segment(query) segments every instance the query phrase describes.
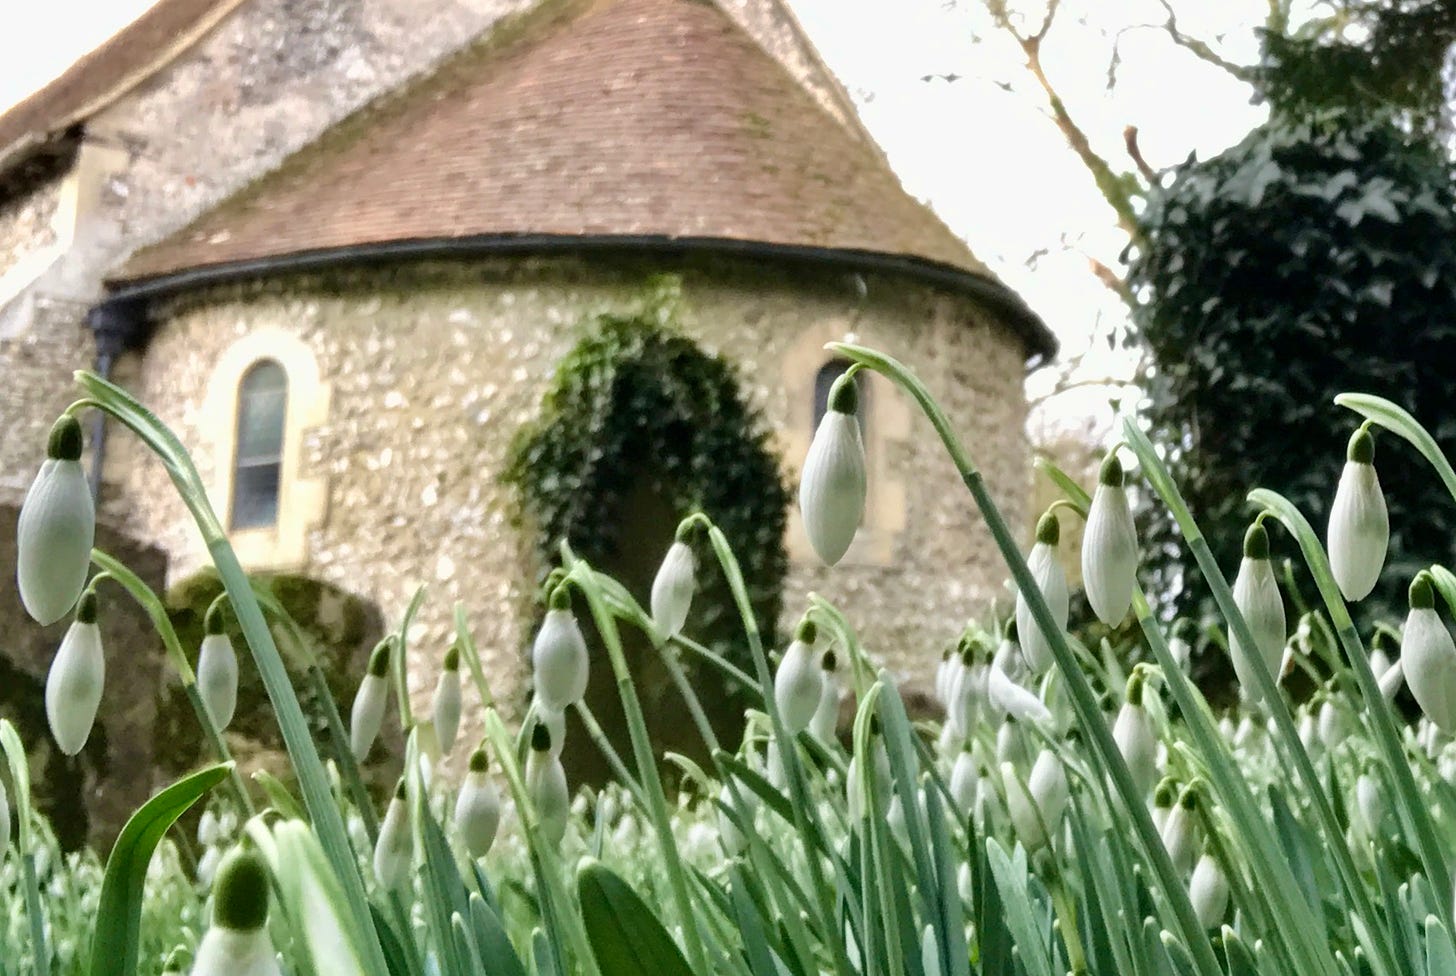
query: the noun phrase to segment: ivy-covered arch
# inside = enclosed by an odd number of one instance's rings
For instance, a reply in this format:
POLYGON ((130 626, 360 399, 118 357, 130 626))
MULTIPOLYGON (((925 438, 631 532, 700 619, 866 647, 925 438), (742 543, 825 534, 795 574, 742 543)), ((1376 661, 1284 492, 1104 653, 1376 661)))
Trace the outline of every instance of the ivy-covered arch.
MULTIPOLYGON (((504 477, 516 489, 520 520, 542 578, 556 562, 561 539, 595 566, 619 578, 646 605, 652 576, 682 516, 701 510, 723 529, 742 566, 760 631, 767 643, 774 640, 787 564, 784 542, 788 494, 763 415, 745 402, 734 367, 720 356, 709 354, 678 329, 672 293, 629 314, 601 314, 588 322, 583 337, 562 360, 543 399, 539 417, 517 432, 504 477)), ((742 626, 705 538, 695 539, 700 585, 684 632, 752 672, 742 626)), ((678 738, 689 724, 681 720, 681 706, 645 639, 637 638, 627 648, 656 740, 678 751, 696 752, 694 737, 678 738)), ((604 661, 594 646, 594 677, 587 702, 610 733, 619 727, 620 711, 604 661)), ((742 717, 743 689, 725 688, 724 693, 701 696, 722 705, 713 721, 727 729, 742 717)), ((591 779, 599 772, 589 746, 568 751, 582 777, 591 779)), ((716 671, 690 668, 694 681, 722 683, 716 671)))

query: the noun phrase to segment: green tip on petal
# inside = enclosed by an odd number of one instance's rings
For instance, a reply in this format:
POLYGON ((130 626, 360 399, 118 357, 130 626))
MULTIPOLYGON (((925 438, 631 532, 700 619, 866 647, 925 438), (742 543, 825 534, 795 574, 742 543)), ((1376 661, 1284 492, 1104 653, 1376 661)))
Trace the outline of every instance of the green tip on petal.
POLYGON ((821 660, 821 666, 824 671, 829 672, 836 671, 838 666, 837 657, 832 649, 826 651, 821 660))
POLYGON ((1368 465, 1373 463, 1374 443, 1373 436, 1368 429, 1362 426, 1354 432, 1349 441, 1347 449, 1347 460, 1355 463, 1368 465))
POLYGON ((1111 453, 1104 459, 1099 472, 1099 484, 1111 487, 1122 488, 1125 482, 1125 475, 1122 465, 1115 453, 1111 453))
POLYGON ((48 437, 47 455, 50 459, 74 461, 80 459, 84 446, 81 426, 77 418, 65 413, 54 424, 48 437))
POLYGON ((856 414, 858 403, 858 391, 855 378, 846 373, 837 379, 831 389, 828 400, 828 406, 830 410, 838 413, 852 415, 856 414))
POLYGON ((1268 534, 1261 523, 1255 522, 1246 532, 1243 548, 1243 553, 1246 558, 1268 560, 1270 551, 1268 534))
POLYGON ((469 771, 477 773, 484 773, 488 768, 488 757, 486 752, 482 749, 477 749, 472 754, 469 761, 469 771))
POLYGON ((205 635, 214 636, 220 635, 224 632, 222 606, 222 602, 215 602, 208 609, 205 616, 205 635))
POLYGON ((262 858, 256 851, 240 848, 231 853, 219 867, 214 886, 214 924, 224 928, 241 932, 257 931, 266 924, 268 908, 269 887, 266 867, 262 858))
POLYGON ((1430 575, 1425 570, 1418 574, 1410 585, 1409 594, 1409 605, 1412 610, 1421 609, 1434 609, 1434 593, 1430 575))
POLYGON ((571 595, 569 589, 564 583, 555 587, 552 592, 549 599, 549 608, 552 610, 570 610, 571 606, 571 595))
POLYGON ((812 620, 805 618, 799 624, 795 632, 795 640, 803 643, 812 645, 817 638, 817 628, 812 620))
POLYGON ((387 674, 389 667, 391 645, 387 639, 378 644, 371 654, 367 667, 368 674, 377 677, 383 677, 387 674))
POLYGON ((87 590, 82 595, 77 605, 75 616, 76 623, 95 624, 97 619, 97 598, 93 591, 87 590))
POLYGON ((531 747, 533 751, 540 752, 547 752, 551 747, 551 737, 550 732, 546 725, 541 722, 537 722, 533 729, 531 739, 531 747))
POLYGON ((460 652, 458 646, 452 645, 446 652, 444 656, 443 667, 449 671, 458 671, 459 665, 460 652))
POLYGON ((1060 527, 1055 512, 1049 511, 1041 516, 1036 528, 1036 542, 1054 547, 1059 544, 1060 534, 1060 527))

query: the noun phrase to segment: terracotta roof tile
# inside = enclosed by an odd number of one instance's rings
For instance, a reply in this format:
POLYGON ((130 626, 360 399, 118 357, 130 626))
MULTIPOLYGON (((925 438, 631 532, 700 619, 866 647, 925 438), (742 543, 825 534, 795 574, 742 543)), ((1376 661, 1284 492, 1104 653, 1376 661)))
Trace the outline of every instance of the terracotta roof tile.
POLYGON ((116 272, 115 281, 136 281, 194 268, 374 243, 487 235, 637 235, 712 238, 904 255, 987 276, 986 269, 931 211, 905 193, 878 153, 825 112, 788 72, 713 3, 700 0, 548 0, 546 4, 449 60, 430 77, 355 113, 283 164, 174 235, 138 252, 116 272))

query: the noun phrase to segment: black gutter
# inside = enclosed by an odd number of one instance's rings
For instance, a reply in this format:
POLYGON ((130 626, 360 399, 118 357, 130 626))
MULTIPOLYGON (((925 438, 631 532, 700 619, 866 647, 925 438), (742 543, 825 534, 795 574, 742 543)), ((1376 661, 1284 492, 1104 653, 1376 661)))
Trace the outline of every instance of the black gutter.
POLYGON ((133 304, 177 295, 193 289, 238 282, 281 273, 297 273, 425 259, 494 256, 589 255, 628 253, 661 257, 722 256, 791 263, 822 269, 897 275, 970 297, 1000 313, 1027 346, 1029 366, 1041 364, 1056 356, 1057 341, 1043 321, 1012 291, 990 277, 929 259, 863 250, 836 249, 710 237, 675 237, 663 235, 620 235, 490 234, 445 238, 409 239, 294 252, 282 255, 202 266, 157 276, 109 283, 111 294, 98 308, 115 303, 133 304))
MULTIPOLYGON (((96 347, 94 372, 103 379, 109 379, 115 360, 128 348, 138 343, 142 336, 144 324, 144 307, 140 302, 120 300, 113 297, 92 308, 87 314, 87 323, 94 335, 96 347)), ((100 410, 94 410, 91 441, 92 453, 89 480, 93 501, 99 504, 106 451, 106 414, 100 410)))

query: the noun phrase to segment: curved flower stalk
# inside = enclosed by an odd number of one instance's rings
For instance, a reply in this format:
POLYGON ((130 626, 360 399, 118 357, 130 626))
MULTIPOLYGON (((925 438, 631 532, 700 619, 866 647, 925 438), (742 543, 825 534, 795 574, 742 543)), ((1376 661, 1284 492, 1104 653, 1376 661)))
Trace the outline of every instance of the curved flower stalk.
POLYGON ((405 782, 402 778, 397 785, 389 804, 380 829, 373 856, 374 875, 385 890, 404 891, 409 887, 413 855, 413 844, 405 782))
MULTIPOLYGON (((1059 523, 1054 512, 1049 511, 1042 516, 1036 528, 1036 542, 1026 558, 1026 563, 1060 633, 1065 631, 1069 610, 1069 593, 1065 575, 1056 553, 1060 537, 1059 523)), ((1034 674, 1043 674, 1051 668, 1055 660, 1048 637, 1035 620, 1024 594, 1018 591, 1015 618, 1024 661, 1034 674)))
POLYGON ((386 637, 371 653, 366 672, 352 705, 350 724, 350 741, 351 751, 356 761, 362 762, 368 754, 381 729, 388 699, 391 641, 386 637))
POLYGON ((837 738, 839 722, 841 691, 837 656, 832 649, 827 649, 820 658, 820 664, 822 687, 818 705, 808 724, 809 732, 826 745, 834 743, 837 738))
POLYGON ((84 443, 79 422, 68 413, 57 420, 48 439, 47 456, 22 505, 16 529, 16 579, 21 600, 28 613, 40 624, 47 625, 60 620, 75 606, 85 587, 95 535, 95 512, 90 487, 80 461, 84 443))
POLYGON ((1159 741, 1150 716, 1143 703, 1145 688, 1145 672, 1137 668, 1128 682, 1124 703, 1115 721, 1113 736, 1135 782, 1144 794, 1152 789, 1159 776, 1158 755, 1159 741))
POLYGON ((97 604, 94 592, 88 591, 79 599, 74 620, 64 637, 48 674, 45 692, 46 714, 52 734, 62 752, 70 757, 78 754, 86 744, 94 724, 104 687, 105 665, 100 631, 97 622, 97 604))
POLYGON ((806 618, 797 626, 794 639, 785 651, 775 676, 774 695, 777 706, 789 731, 795 733, 807 728, 819 706, 823 693, 823 680, 822 669, 814 651, 817 629, 813 621, 806 618))
POLYGON ((570 812, 570 797, 564 770, 558 756, 552 752, 550 733, 545 725, 538 722, 532 731, 531 746, 525 769, 525 783, 537 812, 544 839, 549 844, 558 846, 564 837, 570 812))
POLYGON ((811 545, 822 561, 831 566, 837 564, 848 550, 863 518, 867 489, 865 456, 857 414, 858 394, 854 379, 856 367, 852 367, 836 380, 830 392, 826 411, 817 428, 806 458, 801 476, 799 498, 802 521, 811 545))
POLYGON ((1235 629, 1229 628, 1228 639, 1231 659, 1243 693, 1251 702, 1263 699, 1260 687, 1250 668, 1263 666, 1276 682, 1287 635, 1285 610, 1271 563, 1267 532, 1257 520, 1247 531, 1244 543, 1244 555, 1232 590, 1235 603, 1247 624, 1256 645, 1247 648, 1235 629))
POLYGON ((498 830, 501 816, 500 796, 488 776, 488 757, 483 749, 478 749, 471 756, 468 771, 457 798, 454 813, 454 822, 458 833, 471 857, 478 859, 485 856, 492 846, 498 830))
POLYGON ((675 539, 664 558, 654 579, 650 595, 651 616, 655 625, 670 639, 681 632, 686 621, 696 587, 696 560, 688 539, 695 523, 685 520, 678 528, 675 539))
POLYGON ((553 590, 549 599, 549 609, 533 644, 532 654, 535 696, 544 708, 559 714, 583 698, 588 683, 589 669, 589 653, 582 633, 571 608, 570 589, 564 584, 558 584, 553 590))
POLYGON ((1331 571, 1342 594, 1351 602, 1359 601, 1371 592, 1378 581, 1387 553, 1390 531, 1387 507, 1373 462, 1374 442, 1367 421, 1352 435, 1347 448, 1347 457, 1331 508, 1327 532, 1327 545, 1331 571))
POLYGON ((459 646, 451 645, 444 657, 442 670, 437 680, 432 703, 433 722, 439 749, 442 755, 448 755, 457 739, 462 710, 462 692, 459 668, 460 658, 459 646))
POLYGON ((191 972, 192 976, 278 976, 281 972, 267 928, 269 889, 268 873, 262 858, 248 845, 231 851, 219 865, 213 885, 213 906, 212 923, 199 945, 191 972))
POLYGON ((215 603, 208 609, 205 619, 205 634, 200 649, 196 676, 198 693, 219 733, 229 725, 235 713, 238 692, 239 670, 235 649, 223 628, 221 604, 215 603))
POLYGON ((1081 559, 1083 583, 1087 599, 1097 617, 1109 627, 1115 627, 1125 618, 1131 605, 1138 560, 1138 545, 1135 525, 1124 485, 1124 471, 1114 451, 1108 455, 1099 472, 1099 482, 1089 507, 1083 539, 1081 559))
POLYGON ((1434 609, 1434 595, 1429 573, 1422 571, 1411 584, 1409 595, 1409 610, 1403 634, 1400 659, 1406 682, 1423 712, 1435 725, 1448 734, 1456 733, 1456 646, 1449 631, 1434 609))

